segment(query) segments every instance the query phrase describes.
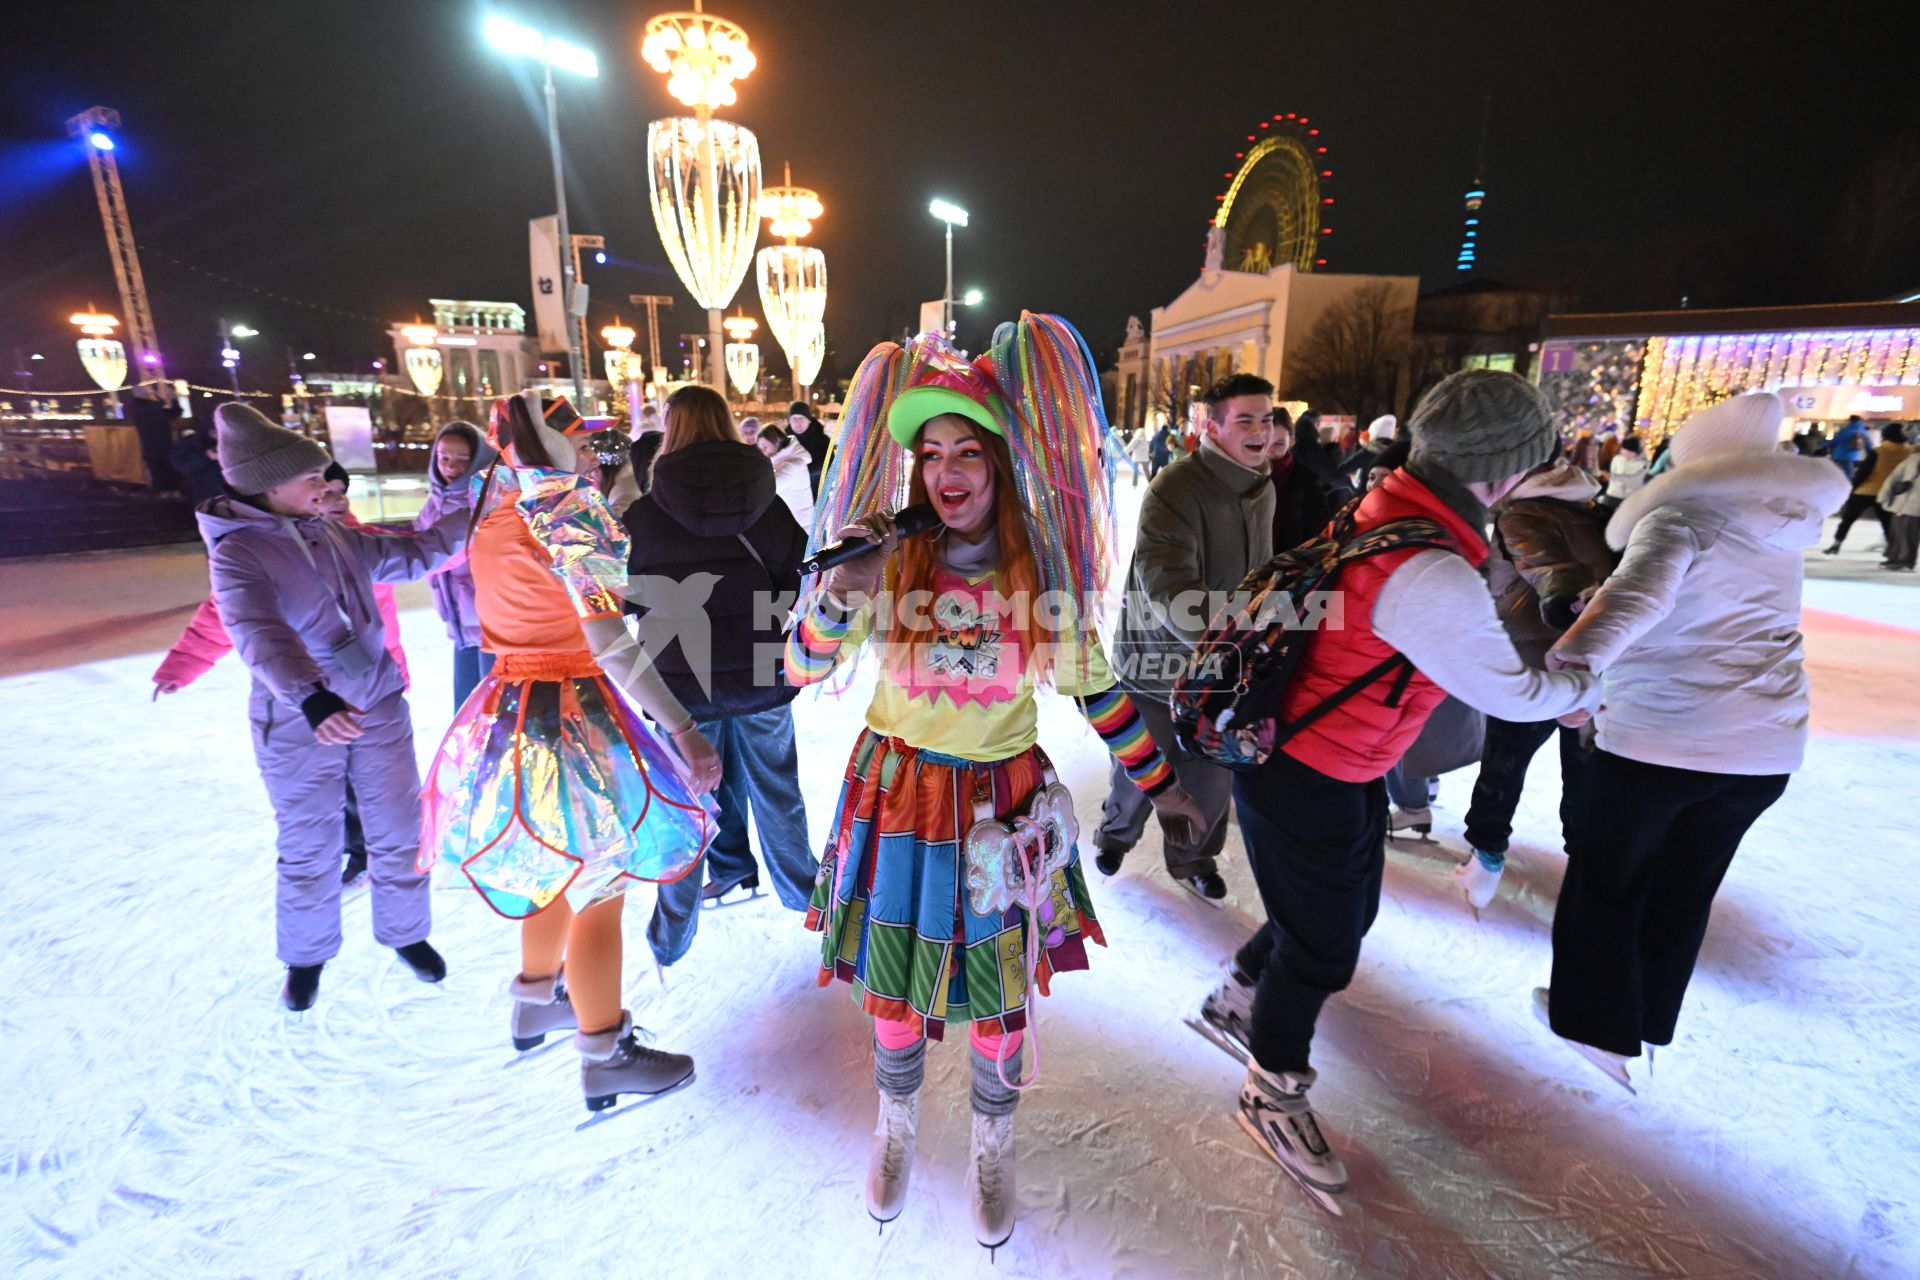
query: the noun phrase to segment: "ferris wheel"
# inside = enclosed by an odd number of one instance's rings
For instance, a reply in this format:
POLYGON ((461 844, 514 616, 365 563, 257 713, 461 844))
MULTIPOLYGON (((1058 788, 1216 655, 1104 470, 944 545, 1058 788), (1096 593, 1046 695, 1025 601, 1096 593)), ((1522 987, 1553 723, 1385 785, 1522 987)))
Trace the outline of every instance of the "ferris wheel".
POLYGON ((1211 222, 1224 232, 1223 268, 1230 270, 1264 273, 1287 263, 1304 272, 1326 266, 1326 238, 1332 234, 1325 215, 1335 201, 1325 192, 1333 176, 1324 139, 1307 116, 1289 111, 1259 122, 1234 157, 1240 167, 1223 175, 1231 185, 1217 199, 1219 207, 1211 222))

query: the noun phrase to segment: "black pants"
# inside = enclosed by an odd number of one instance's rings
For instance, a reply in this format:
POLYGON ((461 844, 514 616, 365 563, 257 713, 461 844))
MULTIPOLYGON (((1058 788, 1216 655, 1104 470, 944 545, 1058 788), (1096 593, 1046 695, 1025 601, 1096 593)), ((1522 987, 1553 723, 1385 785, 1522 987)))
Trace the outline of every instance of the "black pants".
POLYGON ((1562 789, 1559 809, 1563 842, 1567 842, 1579 809, 1594 752, 1580 744, 1579 731, 1559 726, 1555 720, 1517 724, 1489 716, 1486 720, 1483 755, 1466 817, 1465 836, 1472 849, 1503 855, 1509 847, 1513 819, 1533 756, 1559 730, 1562 789))
POLYGON ((1875 494, 1850 493, 1839 511, 1840 521, 1834 536, 1833 546, 1838 547, 1843 544, 1852 526, 1861 515, 1871 511, 1876 512, 1884 534, 1890 546, 1891 538, 1890 518, 1887 512, 1879 508, 1875 494))
POLYGON ((1382 882, 1388 806, 1383 782, 1342 783, 1278 751, 1259 772, 1235 775, 1234 794, 1243 839, 1268 920, 1235 956, 1238 969, 1257 982, 1249 1040, 1257 1063, 1271 1072, 1306 1070, 1316 1019, 1327 997, 1347 987, 1356 968, 1362 940, 1377 914, 1382 882))
POLYGON ((1669 1044, 1708 923, 1714 896, 1745 833, 1785 790, 1789 776, 1717 774, 1644 763, 1598 750, 1580 818, 1573 831, 1552 930, 1551 1023, 1556 1034, 1631 1057, 1645 1044, 1669 1044))

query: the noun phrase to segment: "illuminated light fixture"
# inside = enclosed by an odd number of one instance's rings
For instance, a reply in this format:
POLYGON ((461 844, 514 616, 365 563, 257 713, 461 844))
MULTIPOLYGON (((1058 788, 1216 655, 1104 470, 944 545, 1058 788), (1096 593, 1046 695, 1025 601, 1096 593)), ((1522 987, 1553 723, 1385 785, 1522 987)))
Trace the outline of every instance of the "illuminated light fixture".
POLYGON ((757 236, 761 193, 761 168, 758 141, 750 130, 727 122, 679 117, 650 122, 648 133, 650 198, 657 228, 674 269, 699 306, 710 311, 724 309, 743 281, 757 236))
POLYGON ((85 313, 77 313, 70 318, 83 335, 77 342, 78 353, 84 368, 103 391, 114 392, 124 385, 128 369, 125 346, 112 336, 119 323, 116 317, 88 309, 85 313))
POLYGON ((317 359, 316 353, 309 351, 302 354, 302 359, 306 361, 311 361, 317 359))
POLYGON ((648 20, 644 28, 640 56, 654 70, 668 76, 668 90, 678 101, 695 110, 711 110, 734 105, 738 101, 734 83, 747 77, 757 65, 746 31, 734 22, 704 13, 700 0, 695 0, 695 11, 663 13, 648 20))
POLYGON ((499 15, 488 15, 483 24, 483 35, 488 44, 500 51, 530 57, 579 75, 595 79, 598 74, 597 57, 592 51, 557 38, 544 36, 537 31, 499 15))
POLYGON ((469 347, 478 345, 478 339, 470 336, 450 335, 442 335, 433 340, 436 346, 452 346, 469 347))
POLYGON ((767 246, 756 254, 756 282, 769 329, 797 377, 801 354, 809 335, 823 324, 827 290, 827 267, 823 251, 795 243, 811 231, 813 222, 824 215, 824 206, 813 190, 792 185, 789 165, 783 185, 763 190, 763 212, 770 222, 769 231, 786 243, 767 246))
POLYGON ((616 316, 615 322, 604 327, 600 332, 604 342, 611 348, 619 350, 629 350, 637 335, 636 330, 623 324, 616 316))
POLYGON ((442 383, 444 368, 441 352, 433 346, 412 346, 404 352, 404 367, 411 381, 422 396, 431 397, 436 394, 442 383))
POLYGON ((634 356, 630 348, 637 335, 637 331, 616 317, 614 322, 603 327, 600 334, 608 349, 603 354, 609 384, 617 386, 642 380, 642 363, 634 356))
POLYGON ((433 346, 439 335, 437 328, 431 325, 415 322, 417 323, 401 327, 401 334, 411 344, 417 346, 433 346))
POLYGON ((244 338, 258 335, 259 331, 241 322, 233 326, 231 330, 231 335, 236 338, 244 338))
POLYGON ((89 134, 87 139, 90 145, 99 151, 110 152, 115 149, 115 144, 111 135, 101 130, 95 130, 89 134))
POLYGON ((962 300, 965 305, 973 306, 981 304, 984 300, 984 292, 978 288, 970 288, 966 292, 962 300))
POLYGON ((594 256, 596 264, 604 266, 607 260, 607 256, 604 250, 596 251, 594 256))
POLYGON ((724 350, 724 360, 729 378, 736 390, 743 398, 749 395, 757 382, 760 362, 759 348, 751 340, 758 327, 757 322, 743 313, 726 319, 723 323, 729 338, 724 350))
POLYGON ((808 337, 806 344, 802 347, 799 361, 795 367, 795 381, 802 387, 811 387, 818 377, 826 355, 826 343, 824 327, 816 327, 808 337))
POLYGON ((967 227, 970 216, 966 210, 944 199, 936 198, 929 204, 929 211, 935 218, 952 226, 967 227))

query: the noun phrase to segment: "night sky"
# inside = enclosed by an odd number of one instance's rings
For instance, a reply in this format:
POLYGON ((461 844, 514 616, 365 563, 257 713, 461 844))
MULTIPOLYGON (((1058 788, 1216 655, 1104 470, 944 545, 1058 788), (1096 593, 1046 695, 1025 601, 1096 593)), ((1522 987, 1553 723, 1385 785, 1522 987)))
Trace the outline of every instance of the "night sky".
MULTIPOLYGON (((716 0, 713 10, 746 26, 760 63, 727 116, 756 130, 770 184, 785 161, 828 207, 811 240, 829 258, 831 367, 841 371, 942 288, 941 228, 924 210, 940 194, 972 211, 956 242, 956 286, 983 288, 989 303, 962 320, 967 344, 1022 307, 1063 312, 1100 348, 1190 283, 1200 265, 1206 223, 1243 135, 1274 112, 1302 111, 1323 128, 1334 172, 1329 269, 1421 274, 1426 289, 1458 282, 1451 264, 1487 94, 1493 97, 1480 279, 1552 287, 1591 307, 1755 304, 1877 297, 1920 290, 1920 163, 1920 121, 1911 65, 1920 30, 1911 6, 1667 4, 1152 4, 985 0, 962 5, 716 0), (1878 162, 1882 195, 1849 206, 1878 162)), ((65 317, 86 302, 120 310, 83 156, 62 121, 96 102, 123 113, 118 157, 170 371, 214 379, 217 317, 250 323, 245 385, 284 386, 286 349, 317 351, 321 368, 361 367, 387 350, 381 322, 424 314, 429 295, 529 302, 526 221, 553 206, 535 68, 497 56, 479 39, 481 5, 460 0, 323 0, 256 4, 176 2, 13 6, 0 47, 0 357, 13 387, 14 349, 42 350, 41 388, 85 387, 65 317)), ((607 236, 611 263, 587 268, 596 330, 637 291, 680 294, 666 333, 705 328, 669 269, 646 203, 645 122, 682 111, 637 53, 650 4, 516 0, 499 11, 596 49, 601 77, 559 83, 573 230, 607 236)), ((739 296, 758 312, 751 273, 739 296)))

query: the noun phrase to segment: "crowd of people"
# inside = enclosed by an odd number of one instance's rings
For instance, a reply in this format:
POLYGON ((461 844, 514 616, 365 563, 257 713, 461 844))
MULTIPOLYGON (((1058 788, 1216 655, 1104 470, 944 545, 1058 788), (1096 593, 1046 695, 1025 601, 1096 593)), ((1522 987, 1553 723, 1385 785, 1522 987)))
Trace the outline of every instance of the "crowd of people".
POLYGON ((834 441, 801 402, 782 424, 735 419, 717 391, 689 385, 621 433, 532 393, 495 402, 487 426, 452 421, 433 441, 427 505, 409 528, 360 526, 345 509, 345 477, 320 446, 238 402, 219 406, 209 449, 223 483, 199 508, 213 594, 155 676, 156 696, 181 689, 232 647, 253 675, 248 728, 278 826, 277 939, 288 1009, 310 1009, 341 940, 342 888, 365 875, 376 939, 430 983, 447 972, 430 936, 429 876, 462 882, 521 930, 507 1035, 519 1050, 571 1032, 590 1110, 686 1084, 693 1059, 648 1045, 622 999, 622 903, 632 886, 659 885, 645 937, 663 967, 687 955, 705 904, 757 890, 763 868, 778 900, 821 936, 819 983, 846 982, 869 1019, 878 1114, 866 1185, 867 1209, 884 1224, 906 1205, 929 1041, 966 1029, 972 1116, 967 1189, 977 1239, 994 1248, 1015 1228, 1014 1116, 1041 1067, 1030 1002, 1106 942, 1080 856, 1075 804, 1037 740, 1037 698, 1070 697, 1112 757, 1092 849, 1099 876, 1116 876, 1155 820, 1166 875, 1205 904, 1226 899, 1220 861, 1236 826, 1258 891, 1257 923, 1191 1022, 1246 1065, 1238 1118, 1260 1149, 1329 1206, 1349 1177, 1311 1101, 1316 1024, 1354 974, 1380 899, 1389 836, 1430 830, 1437 775, 1477 766, 1454 883, 1475 914, 1495 903, 1531 759, 1557 738, 1566 869, 1553 927, 1550 985, 1533 991, 1535 1013, 1569 1047, 1630 1089, 1633 1060, 1671 1041, 1713 897, 1746 831, 1783 792, 1805 749, 1809 697, 1798 629, 1802 550, 1876 505, 1912 567, 1916 462, 1895 428, 1843 465, 1778 449, 1784 407, 1773 394, 1738 395, 1699 413, 1650 456, 1629 436, 1603 461, 1557 431, 1540 390, 1508 372, 1465 370, 1348 442, 1275 405, 1271 383, 1237 372, 1207 387, 1196 432, 1111 437, 1080 336, 1058 317, 1026 315, 971 361, 934 334, 875 348, 854 376, 834 441), (1246 590, 1311 582, 1338 598, 1272 668, 1261 650, 1236 694, 1238 758, 1179 717, 1246 590), (822 847, 810 842, 791 703, 867 659, 877 670, 822 847), (454 649, 454 720, 422 783, 389 583, 424 577, 454 649), (1130 562, 1112 565, 1114 467, 1147 478, 1130 562), (1125 591, 1109 647, 1090 609, 1117 569, 1125 591))

